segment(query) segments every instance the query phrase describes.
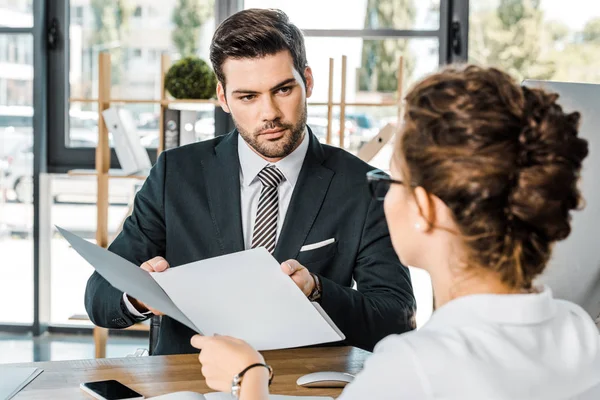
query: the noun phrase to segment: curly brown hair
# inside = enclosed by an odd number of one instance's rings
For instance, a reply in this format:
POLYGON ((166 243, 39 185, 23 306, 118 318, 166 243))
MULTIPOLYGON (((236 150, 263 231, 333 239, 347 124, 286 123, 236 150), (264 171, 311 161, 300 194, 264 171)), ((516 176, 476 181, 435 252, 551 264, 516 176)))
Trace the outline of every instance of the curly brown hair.
POLYGON ((448 67, 416 84, 406 97, 404 125, 397 155, 408 179, 443 201, 451 210, 460 234, 465 238, 468 263, 497 272, 504 282, 514 288, 530 288, 534 278, 543 271, 550 256, 552 244, 567 237, 570 232, 570 211, 581 206, 581 196, 577 185, 583 160, 588 154, 588 142, 578 136, 580 113, 565 113, 557 102, 558 95, 541 90, 519 86, 509 75, 496 69, 468 65, 448 67))

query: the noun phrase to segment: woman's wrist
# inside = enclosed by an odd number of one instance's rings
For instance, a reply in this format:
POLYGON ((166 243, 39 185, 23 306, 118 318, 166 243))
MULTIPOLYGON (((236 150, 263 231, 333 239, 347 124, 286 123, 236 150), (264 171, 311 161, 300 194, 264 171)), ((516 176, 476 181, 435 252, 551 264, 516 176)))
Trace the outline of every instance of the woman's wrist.
MULTIPOLYGON (((261 393, 268 393, 268 388, 273 378, 273 371, 271 367, 263 362, 250 364, 236 375, 234 377, 232 381, 231 393, 235 398, 248 399, 263 398, 261 397, 255 397, 261 393), (245 396, 241 393, 247 392, 245 396)), ((261 361, 264 361, 261 356, 261 361)))
POLYGON ((269 392, 269 371, 265 368, 254 368, 246 373, 241 384, 240 393, 240 400, 248 400, 267 399, 269 392))
POLYGON ((244 384, 248 382, 257 382, 261 383, 264 382, 268 386, 270 375, 270 370, 266 368, 256 367, 258 368, 253 368, 246 372, 240 386, 244 387, 244 384))

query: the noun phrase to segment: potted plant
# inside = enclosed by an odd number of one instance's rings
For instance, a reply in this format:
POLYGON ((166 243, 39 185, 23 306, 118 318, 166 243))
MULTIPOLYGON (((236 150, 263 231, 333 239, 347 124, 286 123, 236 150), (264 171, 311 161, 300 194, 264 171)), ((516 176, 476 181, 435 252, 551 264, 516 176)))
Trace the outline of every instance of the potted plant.
POLYGON ((215 94, 217 82, 216 76, 208 64, 202 59, 195 57, 185 57, 174 63, 168 71, 165 77, 165 88, 175 99, 211 99, 215 94))

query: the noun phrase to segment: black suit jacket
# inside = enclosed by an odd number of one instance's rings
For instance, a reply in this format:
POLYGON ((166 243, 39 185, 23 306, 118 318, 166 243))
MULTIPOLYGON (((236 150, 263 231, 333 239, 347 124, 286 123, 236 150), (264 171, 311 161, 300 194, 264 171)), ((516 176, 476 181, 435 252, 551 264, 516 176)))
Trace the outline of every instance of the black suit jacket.
MULTIPOLYGON (((415 304, 408 270, 399 261, 392 247, 381 203, 371 199, 365 176, 371 167, 346 151, 321 144, 310 132, 310 144, 284 222, 274 254, 279 262, 294 258, 321 278, 323 289, 321 305, 346 336, 345 344, 371 350, 380 339, 391 333, 401 333, 413 328, 415 304), (312 251, 300 252, 301 246, 318 242, 335 237, 335 243, 312 251), (355 280, 358 290, 351 289, 355 280)), ((215 139, 170 150, 162 153, 136 198, 132 215, 126 221, 122 231, 108 249, 138 265, 156 256, 162 256, 174 267, 196 261, 244 250, 240 196, 239 160, 237 150, 238 133, 235 131, 215 139)), ((122 304, 122 293, 94 271, 87 284, 84 306, 95 325, 111 328, 124 328, 134 323, 135 319, 122 304)), ((189 342, 194 331, 168 317, 163 317, 155 354, 171 354, 195 352, 189 342)))

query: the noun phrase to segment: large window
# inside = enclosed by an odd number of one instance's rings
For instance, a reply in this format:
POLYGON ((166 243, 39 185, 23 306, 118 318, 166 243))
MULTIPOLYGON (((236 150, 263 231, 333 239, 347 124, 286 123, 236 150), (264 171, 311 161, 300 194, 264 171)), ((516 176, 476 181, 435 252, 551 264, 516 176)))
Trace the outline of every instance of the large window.
MULTIPOLYGON (((309 102, 320 103, 327 102, 329 82, 329 58, 334 58, 333 102, 339 104, 341 95, 342 56, 347 56, 346 95, 346 103, 352 104, 393 103, 397 101, 397 73, 400 56, 404 55, 405 65, 405 86, 409 86, 415 80, 436 69, 439 64, 437 39, 418 38, 404 39, 399 38, 379 39, 365 39, 358 37, 306 37, 307 57, 315 78, 315 88, 309 102)), ((362 145, 374 137, 387 122, 397 122, 398 108, 394 106, 360 106, 348 105, 345 112, 345 131, 344 147, 355 154, 362 145)), ((308 124, 320 139, 325 140, 327 121, 326 107, 308 106, 308 124)), ((333 111, 332 132, 332 143, 338 146, 340 127, 340 107, 336 106, 333 111)))
POLYGON ((438 29, 440 20, 439 6, 441 0, 326 0, 307 0, 303 1, 289 0, 245 0, 245 8, 276 8, 281 9, 287 13, 296 25, 304 29, 328 29, 332 30, 341 29, 353 30, 372 29, 418 30, 433 30, 438 29))
POLYGON ((0 26, 4 27, 19 28, 28 28, 33 26, 33 0, 0 0, 0 26))
MULTIPOLYGON (((215 25, 213 0, 185 2, 177 0, 153 0, 137 1, 109 0, 105 1, 81 0, 70 0, 69 75, 70 97, 75 100, 70 102, 67 132, 64 143, 68 150, 87 151, 92 168, 98 132, 97 102, 79 101, 98 98, 98 54, 107 51, 111 56, 111 98, 129 100, 151 100, 160 98, 160 72, 161 54, 167 54, 173 62, 184 56, 196 55, 208 62, 208 49, 215 25), (193 24, 183 16, 194 14, 198 17, 193 24)), ((64 239, 57 237, 52 240, 52 269, 51 321, 56 324, 71 323, 69 317, 85 313, 83 302, 86 281, 93 269, 71 249, 64 239), (66 282, 72 290, 67 291, 57 290, 66 282)), ((62 226, 92 240, 96 237, 96 179, 92 177, 75 177, 56 173, 52 179, 52 225, 62 226)), ((114 104, 126 109, 132 116, 142 144, 149 148, 152 156, 156 154, 159 131, 159 104, 140 103, 114 104)), ((133 179, 111 179, 109 185, 109 237, 113 237, 120 226, 140 182, 133 179)), ((214 106, 197 106, 195 128, 198 140, 214 136, 214 106)))
POLYGON ((502 68, 519 79, 534 79, 594 83, 600 83, 600 3, 586 0, 571 0, 567 2, 552 0, 471 0, 469 28, 469 61, 485 65, 492 65, 502 68))
MULTIPOLYGON (((410 0, 334 0, 325 2, 316 0, 301 2, 289 0, 245 0, 244 8, 280 8, 289 15, 291 21, 304 31, 306 38, 307 58, 315 77, 315 88, 310 102, 327 103, 329 83, 329 59, 334 58, 333 91, 333 103, 339 103, 342 83, 342 56, 347 56, 346 83, 346 103, 354 104, 375 103, 393 103, 398 101, 397 93, 398 85, 397 75, 400 56, 404 57, 404 91, 417 79, 437 68, 440 61, 440 45, 441 9, 439 0, 416 1, 410 0), (344 16, 332 19, 333 15, 344 16)), ((398 113, 398 107, 354 106, 349 104, 346 108, 344 147, 351 152, 357 152, 363 144, 370 140, 388 122, 396 122, 398 113)), ((308 123, 322 140, 326 137, 327 122, 325 108, 310 106, 308 114, 308 123)), ((335 107, 332 128, 332 144, 339 144, 339 134, 341 130, 339 107, 335 107)))
MULTIPOLYGON (((134 1, 115 1, 96 2, 88 0, 71 0, 70 47, 70 97, 80 99, 94 99, 98 97, 98 53, 107 51, 111 56, 111 98, 131 100, 151 100, 160 98, 160 56, 166 53, 173 62, 184 56, 196 55, 208 62, 208 47, 215 27, 214 12, 214 0, 204 0, 196 2, 183 2, 175 0, 151 0, 139 5, 134 1), (196 16, 194 23, 185 17, 191 14, 196 16), (73 20, 73 14, 79 17, 73 20)), ((70 126, 67 147, 94 147, 97 139, 97 113, 96 104, 74 101, 70 107, 70 126), (85 143, 77 142, 72 139, 86 139, 85 143)), ((149 148, 156 148, 158 143, 159 105, 140 102, 126 105, 135 121, 143 144, 149 148)), ((198 115, 198 124, 208 122, 198 115)), ((214 118, 212 118, 212 133, 214 133, 214 118)))
MULTIPOLYGON (((33 318, 33 243, 32 239, 33 211, 31 190, 33 167, 33 74, 32 55, 33 51, 32 36, 28 34, 6 34, 0 34, 0 252, 4 260, 0 265, 0 305, 0 323, 31 323, 33 318), (25 201, 18 201, 19 193, 25 190, 29 192, 23 194, 25 201)), ((5 7, 0 1, 0 16, 9 11, 17 20, 26 21, 32 19, 25 6, 20 12, 21 7, 5 7)))
MULTIPOLYGON (((49 112, 55 116, 49 123, 49 145, 48 162, 50 171, 63 173, 74 168, 94 168, 94 150, 97 140, 98 115, 95 101, 98 97, 98 57, 103 51, 111 55, 111 99, 125 100, 127 104, 112 103, 116 106, 124 106, 131 114, 143 143, 149 150, 150 159, 155 161, 158 138, 159 105, 150 101, 160 99, 160 78, 161 54, 167 54, 172 62, 186 56, 197 56, 208 61, 208 49, 215 26, 215 0, 201 0, 193 2, 177 0, 108 0, 104 1, 86 0, 59 0, 50 9, 49 18, 55 18, 60 26, 68 26, 68 51, 56 51, 50 57, 50 69, 55 74, 50 89, 57 92, 57 104, 51 104, 49 112), (64 109, 64 104, 68 104, 68 114, 64 109)), ((214 117, 206 119, 204 110, 199 110, 197 117, 197 139, 202 139, 207 129, 214 133, 214 117)), ((111 157, 111 168, 118 168, 118 161, 113 150, 111 157)))
MULTIPOLYGON (((32 332, 44 332, 44 323, 63 324, 73 315, 83 312, 83 290, 91 269, 56 234, 49 238, 39 228, 42 223, 63 225, 92 240, 96 228, 95 179, 66 177, 63 173, 73 168, 93 168, 97 138, 98 55, 103 51, 111 53, 111 97, 129 101, 122 106, 131 112, 143 143, 150 148, 158 145, 159 108, 155 103, 131 101, 159 99, 161 54, 168 54, 172 61, 187 55, 197 55, 207 60, 209 44, 216 24, 241 7, 275 7, 283 9, 305 33, 310 64, 315 72, 316 86, 312 102, 323 103, 327 100, 329 58, 335 58, 334 102, 339 102, 341 83, 341 56, 348 56, 346 102, 351 103, 396 102, 396 73, 399 55, 405 59, 404 88, 442 63, 453 61, 450 45, 451 22, 458 17, 453 9, 468 0, 306 0, 245 0, 199 0, 194 2, 175 0, 0 0, 0 250, 10 258, 0 268, 5 279, 0 280, 0 301, 11 306, 0 311, 0 323, 33 322, 32 332), (34 186, 40 184, 35 171, 44 171, 46 165, 50 173, 50 210, 46 216, 46 203, 31 205, 34 186), (51 246, 50 271, 41 266, 40 254, 44 255, 51 246), (189 14, 191 6, 198 19, 179 18, 189 14), (44 308, 49 301, 52 307, 49 321, 44 308)), ((348 149, 354 152, 384 124, 397 118, 397 106, 377 107, 347 105, 346 125, 340 130, 340 106, 333 107, 333 135, 349 135, 345 142, 348 149)), ((108 229, 110 237, 117 231, 139 182, 111 179, 108 229)), ((214 135, 220 114, 208 105, 195 108, 197 120, 193 127, 199 140, 214 135)), ((322 105, 310 105, 309 125, 323 138, 327 128, 327 108, 322 105)), ((389 146, 372 162, 386 169, 390 151, 389 146)), ((113 151, 111 167, 119 167, 113 151)))

